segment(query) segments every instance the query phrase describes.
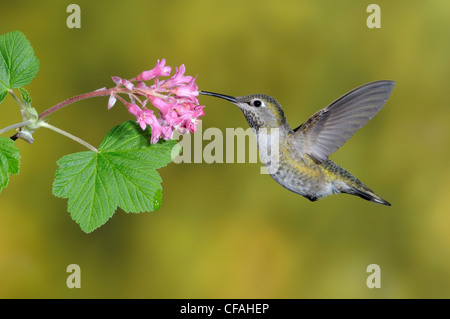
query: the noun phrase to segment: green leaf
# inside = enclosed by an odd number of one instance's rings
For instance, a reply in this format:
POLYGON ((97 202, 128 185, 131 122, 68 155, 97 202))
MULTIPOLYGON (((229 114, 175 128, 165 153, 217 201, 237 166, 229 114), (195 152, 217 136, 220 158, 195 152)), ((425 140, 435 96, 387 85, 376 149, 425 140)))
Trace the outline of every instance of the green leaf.
POLYGON ((3 92, 29 84, 37 74, 39 69, 39 60, 34 55, 34 51, 30 43, 26 38, 24 34, 19 31, 14 31, 0 36, 0 98, 3 92))
POLYGON ((1 91, 1 88, 0 91, 0 104, 6 96, 8 92, 6 91, 1 91))
POLYGON ((181 151, 176 141, 162 141, 153 145, 149 143, 151 134, 149 130, 143 131, 135 121, 128 121, 114 128, 106 135, 97 152, 90 151, 76 153, 65 156, 57 162, 58 167, 53 185, 53 195, 68 199, 68 210, 72 217, 80 226, 82 230, 88 233, 103 225, 114 213, 118 206, 126 212, 132 212, 136 213, 156 210, 160 207, 162 190, 160 177, 156 170, 167 165, 181 151))
POLYGON ((16 174, 19 172, 20 156, 19 151, 15 145, 13 140, 4 137, 0 137, 0 191, 8 185, 9 179, 9 174, 16 174))
POLYGON ((23 88, 19 88, 19 90, 21 93, 22 100, 23 100, 26 106, 30 106, 31 105, 32 99, 27 90, 23 88))

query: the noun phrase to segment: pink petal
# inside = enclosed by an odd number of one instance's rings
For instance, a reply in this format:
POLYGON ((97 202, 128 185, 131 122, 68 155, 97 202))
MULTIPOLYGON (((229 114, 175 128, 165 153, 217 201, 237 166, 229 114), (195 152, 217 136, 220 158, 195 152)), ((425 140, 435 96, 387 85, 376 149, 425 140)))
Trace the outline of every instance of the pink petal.
POLYGON ((138 119, 137 121, 139 124, 142 130, 145 130, 146 128, 146 124, 142 119, 138 119))
POLYGON ((120 77, 114 76, 113 75, 112 79, 117 86, 121 85, 122 83, 122 79, 120 77))
POLYGON ((165 81, 164 85, 171 88, 181 84, 189 83, 193 78, 190 76, 184 76, 185 71, 185 67, 183 63, 178 70, 177 67, 175 73, 170 79, 169 79, 165 81))
POLYGON ((116 102, 117 100, 117 98, 113 95, 115 94, 111 94, 109 98, 108 105, 108 110, 112 108, 116 102))
POLYGON ((162 112, 163 114, 168 112, 172 107, 172 105, 157 97, 153 97, 153 96, 149 98, 152 104, 162 112))
POLYGON ((134 86, 134 84, 129 81, 125 79, 124 80, 123 78, 122 83, 128 90, 132 91, 134 86))
POLYGON ((166 60, 162 58, 161 62, 158 60, 155 66, 152 70, 145 71, 136 77, 137 82, 138 81, 147 81, 159 76, 168 76, 170 73, 172 68, 169 66, 165 66, 166 60))
POLYGON ((127 104, 127 106, 129 113, 130 113, 138 118, 140 117, 143 111, 142 110, 138 105, 129 103, 131 104, 127 104))

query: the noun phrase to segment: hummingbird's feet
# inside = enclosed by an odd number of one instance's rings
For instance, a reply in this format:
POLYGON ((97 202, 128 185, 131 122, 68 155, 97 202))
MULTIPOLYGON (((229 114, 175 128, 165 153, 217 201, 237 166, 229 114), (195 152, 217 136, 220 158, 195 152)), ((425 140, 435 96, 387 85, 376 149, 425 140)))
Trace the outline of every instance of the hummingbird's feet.
POLYGON ((313 202, 318 200, 319 198, 316 196, 307 195, 303 195, 303 196, 313 202))

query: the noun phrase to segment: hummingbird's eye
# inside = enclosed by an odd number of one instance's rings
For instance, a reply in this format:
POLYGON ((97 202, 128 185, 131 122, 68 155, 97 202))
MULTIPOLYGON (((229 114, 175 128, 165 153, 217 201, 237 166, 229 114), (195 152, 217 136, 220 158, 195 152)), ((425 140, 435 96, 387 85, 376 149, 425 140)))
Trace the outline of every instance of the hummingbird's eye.
POLYGON ((262 101, 258 100, 254 100, 252 103, 253 106, 258 107, 262 106, 262 101))

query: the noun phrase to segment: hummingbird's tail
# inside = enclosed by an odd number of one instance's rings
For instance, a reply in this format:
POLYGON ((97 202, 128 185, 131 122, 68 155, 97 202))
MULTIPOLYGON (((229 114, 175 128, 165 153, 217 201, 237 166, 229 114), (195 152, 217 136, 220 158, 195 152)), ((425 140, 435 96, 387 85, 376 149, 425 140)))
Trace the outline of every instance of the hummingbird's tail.
POLYGON ((358 196, 364 199, 375 203, 382 204, 387 206, 391 206, 391 204, 376 194, 366 186, 362 185, 364 187, 357 187, 359 188, 353 187, 351 187, 342 192, 358 196))
POLYGON ((366 200, 376 203, 388 206, 391 206, 391 204, 382 198, 347 171, 332 161, 327 159, 322 165, 328 173, 330 175, 334 177, 331 181, 335 193, 345 193, 358 196, 366 200))

